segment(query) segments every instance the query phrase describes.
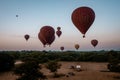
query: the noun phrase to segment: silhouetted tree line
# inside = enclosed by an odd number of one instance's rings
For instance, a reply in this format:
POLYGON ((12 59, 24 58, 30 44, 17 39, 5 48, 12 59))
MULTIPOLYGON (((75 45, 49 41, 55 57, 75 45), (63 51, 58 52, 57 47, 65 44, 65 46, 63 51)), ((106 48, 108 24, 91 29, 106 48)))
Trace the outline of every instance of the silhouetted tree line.
MULTIPOLYGON (((28 60, 28 61, 32 59, 33 59, 40 63, 45 63, 51 60, 66 61, 85 61, 100 62, 108 62, 109 60, 109 52, 111 51, 90 51, 86 52, 78 51, 63 51, 65 52, 57 51, 1 51, 0 53, 4 53, 2 54, 6 53, 13 57, 14 60, 20 60, 24 61, 28 60)), ((117 53, 113 55, 115 56, 113 57, 117 57, 118 60, 120 60, 120 51, 114 51, 112 51, 117 53)))

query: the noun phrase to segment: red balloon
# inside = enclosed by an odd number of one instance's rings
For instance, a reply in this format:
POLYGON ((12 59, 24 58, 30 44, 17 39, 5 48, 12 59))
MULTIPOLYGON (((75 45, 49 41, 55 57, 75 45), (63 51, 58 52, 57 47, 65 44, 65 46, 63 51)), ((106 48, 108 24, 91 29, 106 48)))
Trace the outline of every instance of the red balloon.
POLYGON ((48 42, 49 46, 50 45, 54 42, 55 38, 55 34, 48 42))
POLYGON ((39 34, 38 32, 38 37, 40 41, 41 41, 44 46, 47 45, 51 45, 52 43, 55 39, 55 32, 54 28, 53 28, 50 26, 43 26, 40 30, 39 34))
POLYGON ((62 33, 59 29, 58 31, 56 31, 57 36, 60 37, 62 33))
POLYGON ((43 36, 42 36, 40 32, 38 34, 39 41, 40 40, 44 46, 44 48, 47 43, 43 36))
POLYGON ((95 48, 98 43, 98 40, 94 39, 92 41, 91 39, 91 43, 95 48))
POLYGON ((58 32, 61 28, 59 27, 57 27, 58 32))
POLYGON ((62 47, 59 48, 63 51, 64 49, 63 45, 62 47))
POLYGON ((24 37, 26 40, 27 41, 30 37, 27 33, 24 37))
POLYGON ((94 12, 91 8, 87 7, 80 7, 76 9, 75 9, 72 14, 71 18, 73 23, 79 31, 83 34, 83 38, 84 38, 86 33, 94 21, 95 17, 95 13, 94 12))

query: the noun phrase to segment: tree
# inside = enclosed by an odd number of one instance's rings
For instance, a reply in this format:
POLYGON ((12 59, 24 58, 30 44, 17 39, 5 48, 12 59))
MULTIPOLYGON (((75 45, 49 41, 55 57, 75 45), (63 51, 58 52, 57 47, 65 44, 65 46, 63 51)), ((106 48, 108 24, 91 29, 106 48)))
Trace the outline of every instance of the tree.
POLYGON ((0 72, 8 71, 12 69, 14 66, 14 62, 15 62, 13 57, 8 54, 4 53, 6 52, 1 52, 0 55, 0 72))
POLYGON ((41 68, 37 62, 33 61, 29 61, 25 62, 19 65, 15 68, 14 73, 19 76, 17 80, 37 80, 46 78, 44 74, 43 76, 43 73, 39 71, 41 68))
POLYGON ((109 51, 108 54, 108 58, 109 64, 107 66, 110 71, 115 72, 120 72, 120 61, 118 57, 118 53, 114 51, 109 51))
POLYGON ((54 76, 52 77, 58 77, 59 75, 57 73, 57 69, 60 69, 61 65, 62 64, 60 64, 56 61, 51 61, 46 64, 46 68, 50 70, 50 71, 54 73, 54 76))

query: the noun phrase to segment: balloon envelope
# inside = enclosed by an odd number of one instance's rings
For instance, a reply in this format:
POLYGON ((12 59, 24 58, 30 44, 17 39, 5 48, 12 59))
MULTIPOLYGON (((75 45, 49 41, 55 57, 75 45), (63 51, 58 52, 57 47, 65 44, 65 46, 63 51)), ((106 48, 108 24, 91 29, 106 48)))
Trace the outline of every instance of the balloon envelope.
POLYGON ((54 42, 55 38, 55 35, 48 41, 48 45, 50 45, 54 42))
POLYGON ((59 29, 58 31, 56 31, 57 36, 60 37, 62 33, 59 29))
POLYGON ((78 51, 79 48, 79 44, 75 44, 75 47, 78 51))
POLYGON ((41 41, 44 46, 44 48, 47 43, 42 34, 39 32, 38 35, 39 40, 41 41))
POLYGON ((15 16, 18 17, 18 15, 15 16))
POLYGON ((63 51, 64 49, 63 45, 62 47, 59 48, 63 51))
POLYGON ((98 40, 94 39, 92 41, 91 39, 91 43, 95 48, 98 43, 98 40))
POLYGON ((27 41, 30 37, 27 33, 24 37, 26 40, 27 41))
POLYGON ((40 41, 41 41, 44 46, 47 45, 51 45, 52 43, 55 39, 55 32, 54 28, 53 28, 50 26, 43 26, 40 30, 39 34, 38 32, 38 37, 40 41))
POLYGON ((62 27, 57 27, 58 32, 61 28, 62 27))
POLYGON ((71 18, 73 23, 76 27, 83 35, 84 38, 85 36, 85 35, 88 30, 94 21, 95 17, 95 13, 94 12, 91 8, 87 7, 80 7, 76 9, 75 9, 72 14, 71 18))

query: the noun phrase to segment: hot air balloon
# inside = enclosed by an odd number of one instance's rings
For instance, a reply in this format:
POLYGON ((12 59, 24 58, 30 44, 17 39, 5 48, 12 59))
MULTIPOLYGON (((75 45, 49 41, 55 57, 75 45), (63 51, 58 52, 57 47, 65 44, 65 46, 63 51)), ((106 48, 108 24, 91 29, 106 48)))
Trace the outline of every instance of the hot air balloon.
POLYGON ((18 15, 15 16, 18 17, 18 15))
POLYGON ((62 47, 59 48, 63 51, 64 49, 63 45, 62 47))
POLYGON ((40 31, 38 34, 39 41, 40 40, 44 46, 44 48, 47 43, 43 36, 44 35, 41 35, 40 31))
POLYGON ((55 32, 54 28, 53 28, 50 26, 43 26, 40 30, 39 34, 38 32, 38 37, 40 41, 41 41, 44 46, 47 45, 51 45, 52 43, 55 39, 55 32))
POLYGON ((55 34, 48 42, 49 45, 51 45, 55 39, 55 34))
POLYGON ((58 31, 56 31, 57 36, 60 37, 62 33, 59 29, 58 31))
POLYGON ((83 34, 83 38, 84 38, 86 33, 94 21, 95 17, 95 14, 93 10, 89 7, 80 7, 76 9, 75 9, 72 14, 71 18, 73 23, 78 30, 83 34))
POLYGON ((79 48, 79 44, 75 44, 75 47, 78 51, 79 48))
POLYGON ((26 40, 27 41, 30 37, 27 33, 24 37, 26 40))
POLYGON ((62 27, 57 27, 58 32, 61 28, 62 27))
POLYGON ((95 48, 98 43, 98 40, 94 39, 92 41, 91 39, 91 43, 95 48))

